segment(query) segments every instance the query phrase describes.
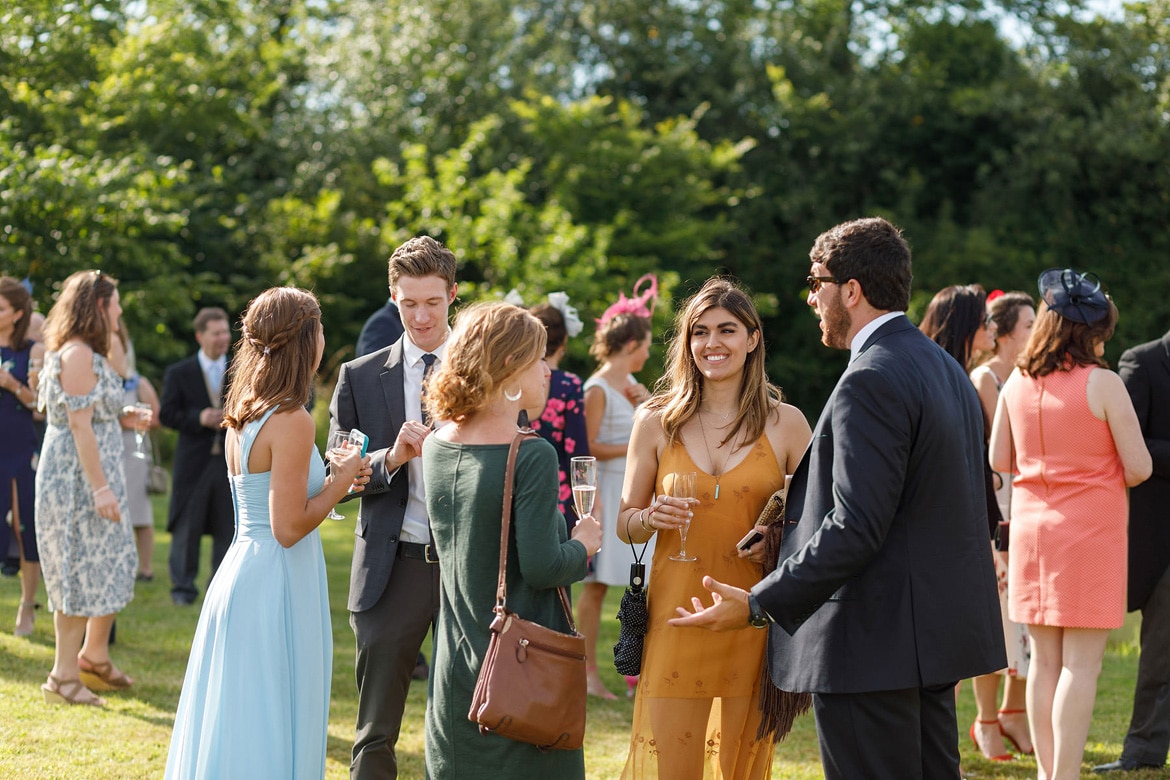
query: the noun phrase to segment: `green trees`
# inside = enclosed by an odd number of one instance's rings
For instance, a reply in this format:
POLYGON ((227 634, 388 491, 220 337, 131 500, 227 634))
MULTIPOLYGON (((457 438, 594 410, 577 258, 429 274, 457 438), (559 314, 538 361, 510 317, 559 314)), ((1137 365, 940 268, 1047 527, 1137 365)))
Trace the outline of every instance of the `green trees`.
MULTIPOLYGON (((1113 353, 1170 326, 1160 295, 1170 278, 1170 21, 1165 0, 1130 3, 1118 21, 1035 2, 846 2, 488 0, 479 3, 294 0, 263 4, 210 0, 69 0, 13 0, 0 11, 0 270, 35 280, 42 309, 51 283, 79 267, 101 267, 122 280, 128 318, 148 373, 189 349, 189 319, 198 305, 221 304, 234 313, 266 285, 292 283, 315 289, 322 299, 332 360, 345 359, 364 318, 385 298, 385 257, 403 238, 426 231, 449 244, 461 258, 464 301, 517 288, 531 302, 553 289, 568 289, 587 320, 644 272, 657 272, 667 294, 684 295, 713 272, 733 272, 756 293, 765 319, 770 373, 811 416, 828 393, 844 358, 821 347, 801 289, 809 245, 818 233, 839 220, 880 212, 905 227, 916 254, 916 308, 942 285, 959 282, 1031 290, 1042 267, 1069 264, 1101 273, 1123 312, 1113 353)), ((569 364, 588 371, 582 338, 569 364)))

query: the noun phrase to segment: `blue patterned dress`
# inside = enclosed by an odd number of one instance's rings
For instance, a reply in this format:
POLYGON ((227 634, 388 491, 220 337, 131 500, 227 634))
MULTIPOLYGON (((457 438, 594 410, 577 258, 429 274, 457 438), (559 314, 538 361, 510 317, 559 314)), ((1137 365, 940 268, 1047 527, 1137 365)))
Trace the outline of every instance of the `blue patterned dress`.
POLYGON ((128 509, 123 468, 124 453, 119 419, 122 406, 122 380, 102 355, 93 354, 93 372, 98 376, 94 389, 82 396, 65 394, 60 382, 61 365, 59 352, 48 352, 40 378, 39 401, 47 416, 47 428, 36 475, 36 509, 38 550, 51 609, 75 617, 95 617, 119 613, 132 599, 138 560, 128 509), (92 486, 83 472, 73 434, 69 428, 68 411, 77 411, 92 406, 92 426, 97 441, 102 471, 118 503, 123 522, 115 522, 97 515, 92 486))
MULTIPOLYGON (((230 476, 236 516, 236 535, 207 591, 191 650, 175 721, 165 778, 279 778, 283 780, 321 780, 325 770, 326 733, 331 687, 332 639, 325 562, 319 533, 316 529, 287 549, 273 537, 269 507, 270 472, 248 473, 247 465, 253 441, 275 408, 242 429, 240 455, 242 474, 230 476)), ((308 496, 315 496, 324 486, 326 474, 320 454, 309 459, 308 496)))

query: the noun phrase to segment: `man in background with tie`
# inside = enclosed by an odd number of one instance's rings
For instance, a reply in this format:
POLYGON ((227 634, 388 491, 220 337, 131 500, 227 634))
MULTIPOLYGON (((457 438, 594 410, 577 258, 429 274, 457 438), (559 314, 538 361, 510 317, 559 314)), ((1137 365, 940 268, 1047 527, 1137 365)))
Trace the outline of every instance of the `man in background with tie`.
POLYGON ((422 408, 423 379, 441 363, 449 331, 448 314, 457 292, 454 253, 430 237, 420 236, 409 240, 393 252, 388 265, 390 295, 400 312, 405 333, 393 344, 342 366, 330 408, 330 431, 359 429, 368 435, 373 475, 360 497, 361 504, 356 525, 348 607, 356 642, 356 678, 359 695, 357 722, 350 771, 352 779, 397 778, 396 746, 411 678, 422 643, 439 615, 439 573, 433 549, 424 493, 421 460, 422 443, 432 428, 422 408))
POLYGON ((231 337, 228 316, 221 308, 202 308, 194 319, 195 338, 200 347, 197 353, 168 367, 165 373, 159 418, 163 424, 179 432, 174 461, 173 487, 166 529, 172 534, 169 562, 173 602, 177 605, 192 605, 198 593, 195 584, 199 563, 201 536, 206 533, 212 536, 212 575, 224 557, 234 535, 233 508, 224 453, 224 432, 221 426, 225 378, 228 366, 227 355, 231 337))

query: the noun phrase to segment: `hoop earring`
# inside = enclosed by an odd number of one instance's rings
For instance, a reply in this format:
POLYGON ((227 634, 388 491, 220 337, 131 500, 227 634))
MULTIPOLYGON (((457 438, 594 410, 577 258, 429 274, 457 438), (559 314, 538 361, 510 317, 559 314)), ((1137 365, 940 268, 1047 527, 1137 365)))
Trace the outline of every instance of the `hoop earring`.
POLYGON ((514 395, 506 389, 504 391, 504 396, 506 400, 510 402, 514 402, 519 401, 522 396, 522 387, 519 388, 514 395))

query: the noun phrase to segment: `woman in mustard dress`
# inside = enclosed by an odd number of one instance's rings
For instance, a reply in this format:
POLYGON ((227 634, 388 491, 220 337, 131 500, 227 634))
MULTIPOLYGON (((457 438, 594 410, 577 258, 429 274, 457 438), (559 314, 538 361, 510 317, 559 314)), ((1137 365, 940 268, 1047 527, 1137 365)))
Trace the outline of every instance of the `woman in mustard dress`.
POLYGON ((800 410, 780 402, 780 391, 766 381, 760 318, 748 295, 728 279, 712 278, 682 308, 669 351, 667 372, 653 398, 636 414, 617 530, 622 540, 640 544, 657 535, 648 594, 650 626, 646 636, 628 757, 622 778, 755 780, 770 777, 774 743, 770 735, 758 740, 760 685, 769 683, 763 675, 767 633, 751 627, 715 635, 698 629, 669 626, 677 606, 687 605, 706 575, 748 589, 762 578, 762 544, 753 557, 739 551, 736 544, 752 529, 765 503, 797 465, 809 441, 811 430, 800 410), (676 472, 696 472, 695 501, 665 496, 676 472), (688 511, 691 515, 686 550, 692 561, 671 560, 681 549, 679 526, 688 511))

